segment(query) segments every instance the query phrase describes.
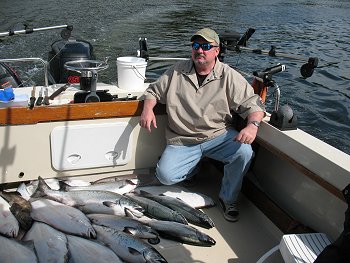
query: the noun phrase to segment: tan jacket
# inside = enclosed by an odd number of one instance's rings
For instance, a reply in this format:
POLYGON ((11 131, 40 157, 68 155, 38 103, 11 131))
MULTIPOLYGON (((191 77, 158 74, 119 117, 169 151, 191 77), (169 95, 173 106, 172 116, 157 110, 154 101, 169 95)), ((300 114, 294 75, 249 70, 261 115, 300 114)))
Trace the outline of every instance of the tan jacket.
POLYGON ((237 113, 244 119, 251 113, 259 111, 266 111, 259 96, 254 93, 253 89, 243 76, 226 64, 217 61, 213 70, 206 78, 201 86, 199 87, 193 61, 181 61, 168 70, 155 82, 150 84, 144 94, 146 99, 152 99, 156 98, 159 103, 166 104, 166 108, 168 116, 168 125, 166 133, 167 144, 174 144, 183 145, 200 143, 213 138, 222 134, 226 129, 232 125, 232 119, 231 110, 237 113))

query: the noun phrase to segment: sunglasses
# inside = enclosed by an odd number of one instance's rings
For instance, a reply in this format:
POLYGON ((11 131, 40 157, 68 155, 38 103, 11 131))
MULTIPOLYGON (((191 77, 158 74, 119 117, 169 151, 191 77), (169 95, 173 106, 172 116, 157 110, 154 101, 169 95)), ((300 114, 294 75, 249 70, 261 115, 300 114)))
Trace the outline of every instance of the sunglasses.
POLYGON ((219 47, 214 45, 213 45, 209 43, 206 43, 200 44, 196 42, 193 42, 192 44, 192 48, 195 50, 199 50, 197 49, 202 48, 203 51, 207 51, 214 47, 219 47))

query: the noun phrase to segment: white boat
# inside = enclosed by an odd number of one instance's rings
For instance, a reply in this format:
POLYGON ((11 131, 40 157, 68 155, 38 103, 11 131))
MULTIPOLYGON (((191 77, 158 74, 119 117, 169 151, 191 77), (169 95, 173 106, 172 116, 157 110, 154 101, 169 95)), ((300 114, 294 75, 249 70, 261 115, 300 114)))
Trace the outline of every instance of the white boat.
MULTIPOLYGON (((333 242, 343 230, 344 214, 347 206, 341 191, 350 183, 350 156, 303 131, 299 129, 281 130, 270 124, 268 115, 259 129, 258 135, 254 145, 255 157, 250 170, 245 179, 239 202, 241 219, 235 223, 229 223, 223 218, 220 206, 203 209, 215 221, 215 229, 201 229, 216 240, 216 245, 211 247, 192 246, 164 240, 154 247, 170 262, 256 262, 265 252, 278 245, 284 233, 302 233, 315 231, 325 233, 333 242)), ((123 89, 111 84, 97 83, 95 88, 102 92, 106 90, 118 100, 100 102, 78 103, 70 103, 74 98, 75 93, 80 90, 80 84, 73 84, 54 98, 49 105, 42 105, 29 108, 27 100, 2 104, 0 110, 0 186, 4 189, 15 188, 20 182, 34 180, 40 176, 44 178, 74 177, 90 181, 109 176, 118 176, 128 174, 153 176, 153 170, 165 146, 165 129, 167 118, 164 108, 160 105, 155 108, 158 128, 149 133, 138 125, 143 103, 141 96, 147 84, 137 90, 130 87, 123 89)), ((203 193, 218 201, 217 195, 222 174, 218 163, 207 160, 203 163, 198 183, 192 190, 203 193)), ((47 90, 49 96, 65 84, 37 86, 33 95, 33 86, 15 89, 15 95, 39 98, 39 92, 47 90)), ((275 252, 266 262, 283 262, 281 255, 275 252)))

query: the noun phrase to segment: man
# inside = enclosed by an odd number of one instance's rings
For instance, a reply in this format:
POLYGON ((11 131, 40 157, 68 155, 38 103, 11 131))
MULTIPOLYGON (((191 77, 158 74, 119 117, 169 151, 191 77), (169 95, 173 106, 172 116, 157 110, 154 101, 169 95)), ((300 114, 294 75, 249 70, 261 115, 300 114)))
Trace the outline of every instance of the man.
POLYGON ((245 79, 232 68, 218 60, 220 40, 218 34, 213 29, 205 28, 200 30, 191 37, 192 47, 192 60, 178 63, 164 73, 156 82, 151 84, 145 92, 145 99, 140 121, 141 126, 151 132, 151 126, 157 128, 156 120, 153 109, 158 102, 166 105, 168 120, 166 134, 167 146, 156 167, 156 176, 162 184, 171 185, 190 178, 196 172, 195 167, 203 157, 208 157, 224 163, 224 174, 219 195, 219 200, 224 212, 224 216, 228 221, 238 221, 239 212, 237 206, 237 200, 241 187, 243 178, 249 167, 253 152, 250 144, 254 141, 261 121, 265 114, 264 107, 259 96, 254 94, 253 89, 245 79), (248 121, 247 125, 239 132, 232 127, 232 110, 248 121))

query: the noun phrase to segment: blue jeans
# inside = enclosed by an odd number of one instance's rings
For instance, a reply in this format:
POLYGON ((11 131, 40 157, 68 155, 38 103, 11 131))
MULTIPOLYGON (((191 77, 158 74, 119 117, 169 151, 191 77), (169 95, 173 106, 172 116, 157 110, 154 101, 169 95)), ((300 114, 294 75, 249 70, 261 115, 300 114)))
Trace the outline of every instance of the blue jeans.
POLYGON ((236 202, 242 185, 242 180, 248 169, 253 155, 251 145, 238 142, 232 139, 239 133, 235 129, 230 129, 223 134, 211 140, 199 144, 191 145, 167 145, 156 167, 156 175, 158 179, 162 184, 169 185, 175 184, 191 177, 195 170, 196 166, 203 157, 208 157, 224 163, 224 173, 221 184, 221 188, 219 196, 226 204, 230 204, 236 202))

